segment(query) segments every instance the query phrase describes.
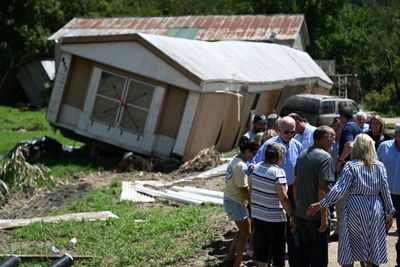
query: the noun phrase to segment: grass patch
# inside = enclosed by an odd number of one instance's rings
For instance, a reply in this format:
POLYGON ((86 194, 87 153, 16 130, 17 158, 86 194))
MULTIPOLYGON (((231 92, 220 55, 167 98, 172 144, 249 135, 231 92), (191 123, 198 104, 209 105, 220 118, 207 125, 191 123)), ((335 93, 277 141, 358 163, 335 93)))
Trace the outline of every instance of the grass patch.
MULTIPOLYGON (((120 218, 103 221, 62 222, 57 224, 43 223, 35 223, 13 231, 9 244, 17 244, 6 249, 1 248, 0 253, 30 254, 41 253, 49 253, 52 245, 62 250, 72 254, 91 255, 95 258, 91 260, 76 261, 73 266, 165 266, 179 262, 201 250, 203 246, 209 243, 212 239, 214 221, 212 221, 213 215, 223 212, 222 207, 210 206, 193 206, 189 205, 175 206, 154 204, 150 207, 145 205, 119 201, 120 191, 120 181, 115 181, 108 187, 87 193, 83 198, 72 202, 66 207, 56 212, 60 214, 63 213, 110 210, 120 218), (78 241, 73 248, 69 242, 72 237, 76 237, 78 241), (31 245, 21 246, 21 242, 31 245)), ((48 266, 48 262, 41 262, 34 266, 48 266)), ((28 263, 24 263, 19 266, 33 266, 28 263)))
MULTIPOLYGON (((51 254, 51 246, 55 246, 63 252, 67 252, 73 255, 91 255, 94 259, 74 261, 74 266, 179 266, 179 263, 201 251, 212 239, 216 229, 219 225, 214 218, 223 212, 223 208, 219 206, 210 206, 170 205, 169 202, 150 204, 138 204, 120 201, 121 185, 121 179, 116 179, 109 186, 85 193, 83 197, 71 202, 52 213, 53 215, 78 212, 99 211, 109 210, 120 218, 102 221, 61 222, 56 224, 48 223, 36 223, 4 233, 0 233, 0 254, 51 254), (71 245, 69 240, 74 237, 78 238, 75 246, 71 245)), ((37 139, 46 135, 57 140, 62 144, 78 146, 82 144, 63 137, 58 131, 54 131, 45 119, 45 111, 29 111, 23 112, 15 108, 5 107, 0 107, 0 137, 2 141, 0 145, 0 154, 6 153, 21 141, 37 139)), ((72 172, 86 172, 101 171, 105 169, 104 165, 93 164, 89 159, 69 157, 67 158, 29 158, 29 163, 33 164, 40 163, 50 168, 50 174, 56 179, 70 179, 72 172)), ((50 261, 24 261, 18 266, 48 266, 50 261)), ((103 159, 109 164, 115 164, 110 159, 103 159)))
POLYGON ((63 137, 60 132, 55 130, 46 120, 46 110, 32 111, 22 111, 16 108, 5 106, 0 106, 0 138, 2 141, 0 144, 0 154, 4 154, 13 148, 18 143, 22 141, 36 139, 45 136, 45 135, 53 138, 66 145, 80 146, 82 144, 73 140, 63 137))
MULTIPOLYGON (((32 111, 22 111, 16 108, 5 106, 0 106, 0 141, 0 154, 4 154, 13 149, 15 145, 23 141, 28 141, 40 138, 44 136, 48 136, 56 140, 65 145, 80 146, 84 144, 64 137, 59 131, 52 128, 46 119, 46 110, 32 111)), ((29 157, 28 162, 34 164, 40 163, 50 168, 50 174, 55 177, 66 179, 74 172, 81 172, 102 171, 104 168, 100 165, 94 164, 87 158, 43 158, 37 159, 29 157)), ((0 161, 1 163, 5 161, 0 161)))

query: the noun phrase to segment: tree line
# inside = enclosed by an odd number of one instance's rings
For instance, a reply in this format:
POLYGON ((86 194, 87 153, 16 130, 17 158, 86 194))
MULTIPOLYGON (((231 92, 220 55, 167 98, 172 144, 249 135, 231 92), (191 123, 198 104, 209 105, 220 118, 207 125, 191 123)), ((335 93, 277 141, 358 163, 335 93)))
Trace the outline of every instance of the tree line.
POLYGON ((360 74, 362 90, 367 93, 365 99, 373 104, 379 102, 378 106, 382 105, 382 101, 394 103, 399 103, 400 99, 395 83, 400 71, 400 5, 398 1, 392 0, 201 0, 63 0, 2 0, 0 6, 0 72, 0 79, 14 65, 19 63, 22 59, 38 53, 53 53, 53 44, 46 39, 74 17, 105 17, 150 16, 206 15, 273 14, 283 13, 292 14, 303 13, 305 17, 310 37, 311 44, 307 52, 315 59, 336 59, 336 65, 345 68, 357 68, 360 74))

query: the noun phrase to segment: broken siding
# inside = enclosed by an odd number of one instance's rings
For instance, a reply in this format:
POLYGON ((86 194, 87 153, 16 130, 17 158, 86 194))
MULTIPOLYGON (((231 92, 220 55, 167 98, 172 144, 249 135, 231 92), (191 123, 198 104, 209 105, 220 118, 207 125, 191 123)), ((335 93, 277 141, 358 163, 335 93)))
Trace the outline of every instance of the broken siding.
POLYGON ((221 130, 220 137, 217 143, 215 148, 219 151, 225 152, 230 151, 235 144, 237 132, 238 132, 241 124, 240 118, 241 114, 241 107, 244 101, 245 96, 238 94, 230 94, 224 102, 224 106, 226 110, 225 116, 223 118, 222 128, 221 130))
POLYGON ((256 109, 258 113, 265 114, 269 114, 274 112, 274 107, 278 97, 280 90, 273 90, 275 91, 270 91, 261 93, 259 101, 256 109))
POLYGON ((20 67, 18 70, 17 76, 30 102, 33 106, 40 107, 44 105, 46 101, 45 94, 44 89, 45 91, 45 84, 50 80, 46 72, 41 64, 39 60, 33 60, 28 63, 20 67))
POLYGON ((61 101, 63 96, 64 90, 65 85, 70 68, 71 59, 72 55, 68 53, 61 53, 60 61, 56 78, 53 88, 47 112, 47 119, 51 122, 56 122, 60 109, 61 101))
POLYGON ((71 73, 70 78, 66 87, 65 99, 64 103, 83 110, 83 107, 90 79, 92 68, 92 63, 84 58, 78 57, 74 57, 72 61, 71 68, 71 73))
POLYGON ((232 131, 225 131, 223 128, 229 124, 224 125, 224 119, 228 116, 232 116, 232 114, 228 114, 231 105, 237 105, 237 96, 233 94, 221 93, 203 93, 201 95, 196 114, 187 144, 187 147, 184 155, 183 160, 188 160, 203 149, 209 147, 216 145, 221 138, 229 139, 232 135, 236 135, 236 129, 229 129, 232 131))
POLYGON ((184 156, 189 137, 190 132, 192 129, 193 121, 195 118, 198 107, 200 97, 200 93, 194 92, 190 92, 186 101, 183 116, 179 129, 177 138, 173 149, 173 153, 180 156, 184 156))
POLYGON ((172 138, 176 138, 178 133, 179 128, 182 118, 185 106, 188 96, 188 91, 177 87, 169 86, 167 90, 159 120, 159 126, 157 132, 159 134, 167 136, 172 138))

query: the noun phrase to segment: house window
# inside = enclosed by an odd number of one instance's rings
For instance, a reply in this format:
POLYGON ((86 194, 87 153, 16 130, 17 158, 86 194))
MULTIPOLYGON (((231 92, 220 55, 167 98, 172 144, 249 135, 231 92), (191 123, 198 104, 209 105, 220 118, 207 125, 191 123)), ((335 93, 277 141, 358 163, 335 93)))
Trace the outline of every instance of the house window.
POLYGON ((143 133, 150 108, 154 92, 154 86, 149 85, 138 81, 103 71, 101 75, 92 113, 92 119, 100 121, 114 127, 122 128, 135 133, 143 133))
POLYGON ((154 91, 154 87, 134 80, 130 80, 127 89, 125 100, 125 106, 122 111, 122 115, 120 125, 123 128, 137 132, 142 133, 144 129, 153 96, 154 91))

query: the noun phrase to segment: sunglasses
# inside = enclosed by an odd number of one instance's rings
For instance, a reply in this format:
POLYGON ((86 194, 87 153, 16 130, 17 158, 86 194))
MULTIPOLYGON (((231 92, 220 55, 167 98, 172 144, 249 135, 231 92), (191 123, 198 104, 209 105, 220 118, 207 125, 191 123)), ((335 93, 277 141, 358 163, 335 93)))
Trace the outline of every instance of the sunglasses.
POLYGON ((288 131, 284 131, 283 134, 285 134, 285 135, 290 133, 291 134, 293 135, 297 132, 293 130, 286 130, 288 131))

